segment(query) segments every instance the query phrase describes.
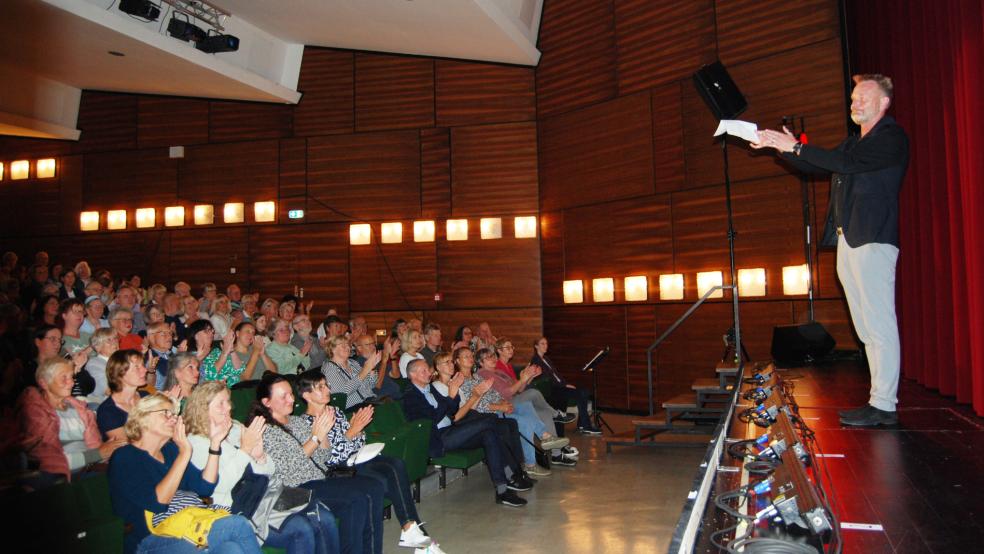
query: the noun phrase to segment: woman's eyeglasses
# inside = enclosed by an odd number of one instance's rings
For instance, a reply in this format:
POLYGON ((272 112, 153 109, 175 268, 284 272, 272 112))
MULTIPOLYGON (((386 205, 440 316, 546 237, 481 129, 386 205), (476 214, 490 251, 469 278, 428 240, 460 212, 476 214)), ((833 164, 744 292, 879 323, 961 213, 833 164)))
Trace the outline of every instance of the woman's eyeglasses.
POLYGON ((152 410, 147 413, 163 413, 164 417, 169 419, 170 418, 175 417, 178 415, 170 409, 160 409, 156 410, 152 410))

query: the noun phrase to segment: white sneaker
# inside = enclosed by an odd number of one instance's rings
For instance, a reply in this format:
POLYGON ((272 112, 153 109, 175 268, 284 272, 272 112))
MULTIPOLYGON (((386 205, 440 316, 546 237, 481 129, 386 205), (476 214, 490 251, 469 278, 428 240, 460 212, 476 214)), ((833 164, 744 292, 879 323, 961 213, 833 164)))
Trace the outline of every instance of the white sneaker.
POLYGON ((447 554, 439 546, 437 543, 433 543, 428 546, 424 548, 416 548, 414 554, 447 554))
POLYGON ((432 545, 432 539, 423 533, 417 523, 413 523, 410 527, 402 531, 399 542, 399 546, 420 549, 432 545))

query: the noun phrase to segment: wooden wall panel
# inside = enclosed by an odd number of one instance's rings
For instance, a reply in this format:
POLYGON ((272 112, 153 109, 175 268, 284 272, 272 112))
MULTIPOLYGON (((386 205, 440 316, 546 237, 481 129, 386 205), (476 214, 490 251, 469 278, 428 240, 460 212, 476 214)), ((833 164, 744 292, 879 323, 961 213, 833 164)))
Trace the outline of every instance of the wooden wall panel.
MULTIPOLYGON (((846 136, 840 42, 834 39, 799 49, 729 67, 729 72, 749 102, 748 111, 741 115, 742 119, 755 122, 761 127, 778 128, 783 115, 801 113, 808 107, 806 123, 811 143, 833 147, 846 136)), ((723 164, 720 145, 712 136, 717 123, 695 88, 685 86, 683 99, 684 135, 688 188, 723 182, 723 164)), ((741 139, 731 139, 729 151, 730 173, 732 182, 788 173, 788 169, 777 162, 775 157, 767 152, 752 151, 741 139)))
POLYGON ((80 103, 77 128, 82 132, 74 151, 84 153, 103 151, 113 151, 137 148, 137 97, 133 95, 118 94, 93 91, 83 91, 80 103))
MULTIPOLYGON (((648 412, 648 390, 649 384, 647 378, 647 356, 646 349, 657 339, 656 326, 656 306, 626 306, 626 348, 628 409, 637 411, 648 412)), ((660 406, 654 399, 654 408, 659 410, 660 406)))
POLYGON ((173 280, 182 280, 191 284, 194 290, 198 291, 204 282, 214 282, 220 290, 232 283, 249 283, 249 230, 245 227, 229 227, 171 231, 170 275, 173 280), (231 266, 236 268, 235 275, 230 272, 231 266))
POLYGON ((628 405, 628 396, 626 376, 626 322, 625 309, 620 306, 562 307, 544 309, 543 319, 544 333, 550 343, 549 355, 556 363, 565 378, 581 387, 591 388, 591 375, 577 371, 600 350, 606 346, 612 347, 608 357, 598 368, 598 406, 608 408, 626 409, 628 405))
POLYGON ((811 0, 796 3, 774 2, 763 2, 759 0, 715 0, 715 10, 717 37, 721 60, 727 66, 833 38, 839 36, 839 25, 838 2, 831 0, 811 0))
POLYGON ((420 130, 421 166, 421 217, 445 218, 451 215, 451 156, 450 149, 451 145, 450 132, 446 127, 420 130))
POLYGON ((644 195, 653 193, 653 149, 652 120, 649 93, 640 93, 541 121, 540 142, 541 201, 543 210, 552 210, 644 195))
POLYGON ((458 327, 466 325, 476 331, 480 323, 487 322, 495 336, 508 338, 513 342, 515 353, 512 364, 527 364, 532 356, 532 343, 543 334, 542 323, 543 319, 542 310, 538 308, 500 308, 498 309, 425 311, 424 322, 435 322, 441 326, 444 349, 450 350, 458 327))
POLYGON ((200 99, 147 96, 140 96, 137 101, 138 111, 137 142, 140 148, 163 147, 198 144, 208 142, 209 138, 209 101, 200 99))
POLYGON ((575 208, 565 212, 565 221, 574 222, 564 228, 564 257, 566 278, 614 277, 617 283, 616 300, 622 300, 622 278, 629 275, 668 273, 673 269, 673 240, 670 195, 661 195, 575 208))
POLYGON ((69 155, 77 150, 77 143, 71 141, 51 140, 29 138, 0 135, 0 160, 5 162, 27 158, 57 157, 69 155))
MULTIPOLYGON (((159 209, 175 203, 178 189, 177 176, 178 160, 169 158, 167 148, 93 154, 85 156, 84 162, 82 208, 89 210, 104 210, 114 208, 128 208, 129 225, 133 225, 132 217, 134 208, 151 207, 159 209)), ((163 218, 162 212, 158 217, 163 218)))
MULTIPOLYGON (((802 213, 802 195, 798 176, 786 175, 779 177, 739 183, 733 186, 733 201, 735 228, 738 233, 736 240, 736 262, 739 267, 767 267, 769 284, 781 284, 781 266, 806 264, 803 240, 805 230, 802 213)), ((781 286, 774 286, 770 288, 770 295, 782 295, 781 286)))
POLYGON ((252 102, 211 101, 209 111, 209 141, 220 142, 277 138, 285 137, 291 135, 292 111, 289 105, 252 102))
POLYGON ((57 177, 59 181, 58 213, 57 217, 59 222, 58 233, 65 235, 80 232, 80 214, 82 210, 83 190, 83 156, 66 156, 58 160, 57 177))
POLYGON ((548 212, 540 214, 541 271, 542 301, 544 306, 557 306, 563 304, 563 293, 562 284, 565 279, 564 236, 565 232, 564 217, 564 212, 548 212))
POLYGON ((355 127, 358 132, 391 129, 402 129, 434 126, 434 60, 426 58, 357 53, 355 57, 355 127))
POLYGON ((297 138, 295 139, 282 139, 279 144, 279 155, 278 222, 283 223, 301 223, 305 220, 289 220, 287 211, 295 209, 307 209, 307 188, 306 181, 307 151, 307 142, 305 138, 297 138))
MULTIPOLYGON (((348 311, 348 291, 349 285, 347 227, 340 224, 310 224, 287 227, 279 226, 257 226, 249 229, 248 275, 249 291, 260 291, 262 298, 271 297, 279 298, 283 295, 294 291, 294 287, 304 288, 304 301, 314 300, 315 320, 332 307, 344 316, 348 311)), ((247 282, 244 276, 239 282, 247 282)))
POLYGON ((354 131, 354 56, 353 52, 305 47, 298 85, 298 91, 303 93, 302 99, 293 110, 293 131, 295 136, 307 136, 350 133, 354 131))
POLYGON ((6 178, 3 182, 3 189, 0 189, 0 203, 10 208, 4 210, 4 217, 0 218, 0 236, 11 236, 52 235, 57 233, 61 224, 60 193, 59 179, 31 179, 13 182, 6 178))
POLYGON ((378 233, 374 239, 374 244, 362 246, 352 246, 349 251, 349 260, 351 279, 350 294, 352 311, 378 310, 420 310, 435 308, 434 295, 437 290, 437 274, 436 243, 414 243, 412 236, 412 222, 404 222, 404 242, 400 244, 378 244, 378 233))
POLYGON ((685 185, 685 165, 683 143, 683 132, 684 124, 682 114, 681 86, 690 85, 685 81, 658 87, 651 91, 653 144, 654 186, 656 193, 680 190, 685 185))
POLYGON ((308 159, 307 166, 309 198, 318 200, 309 204, 309 221, 340 220, 351 219, 323 206, 329 206, 356 219, 401 218, 414 218, 420 214, 420 149, 418 131, 394 131, 352 135, 317 137, 308 140, 308 159))
MULTIPOLYGON (((108 269, 115 278, 120 278, 127 273, 137 273, 141 275, 145 288, 156 282, 170 285, 171 261, 170 233, 162 231, 141 231, 139 232, 102 232, 95 234, 81 234, 74 238, 73 243, 75 250, 74 255, 66 260, 73 264, 83 259, 88 261, 94 272, 100 269, 108 269)), ((193 287, 202 284, 192 280, 193 287)))
POLYGON ((451 133, 451 171, 452 213, 456 216, 488 214, 533 214, 538 210, 537 155, 536 124, 531 122, 452 128, 451 133))
POLYGON ((619 94, 626 94, 689 76, 701 66, 716 60, 715 14, 713 0, 700 0, 684 2, 654 2, 650 0, 615 0, 617 67, 619 94))
POLYGON ((436 118, 438 126, 450 126, 532 120, 536 117, 535 71, 531 68, 446 60, 437 60, 436 65, 436 118))
POLYGON ((516 307, 541 306, 540 280, 539 241, 532 239, 514 239, 504 233, 504 239, 482 240, 478 238, 478 230, 474 224, 469 228, 470 240, 446 242, 442 229, 438 232, 437 255, 438 290, 443 294, 442 309, 516 307))
POLYGON ((614 14, 611 0, 582 0, 577 2, 545 1, 539 34, 538 47, 542 54, 536 73, 537 107, 539 118, 553 115, 616 97, 617 88, 616 77, 616 52, 614 14))
POLYGON ((179 165, 178 198, 189 205, 200 202, 215 203, 216 223, 221 221, 222 203, 235 200, 247 202, 272 200, 277 196, 279 142, 275 140, 245 142, 203 145, 187 148, 179 165))

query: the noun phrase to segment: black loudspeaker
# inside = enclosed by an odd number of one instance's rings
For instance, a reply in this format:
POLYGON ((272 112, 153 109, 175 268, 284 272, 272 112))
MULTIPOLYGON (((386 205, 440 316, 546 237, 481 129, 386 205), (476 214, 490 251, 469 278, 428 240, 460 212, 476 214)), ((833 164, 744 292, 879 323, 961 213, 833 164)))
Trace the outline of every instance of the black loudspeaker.
POLYGON ((733 119, 747 109, 747 102, 721 62, 717 61, 703 66, 693 74, 695 85, 717 119, 733 119))
POLYGON ((832 351, 836 344, 833 338, 820 323, 815 321, 804 324, 778 326, 774 327, 771 351, 771 355, 775 361, 788 364, 811 362, 823 357, 832 351))

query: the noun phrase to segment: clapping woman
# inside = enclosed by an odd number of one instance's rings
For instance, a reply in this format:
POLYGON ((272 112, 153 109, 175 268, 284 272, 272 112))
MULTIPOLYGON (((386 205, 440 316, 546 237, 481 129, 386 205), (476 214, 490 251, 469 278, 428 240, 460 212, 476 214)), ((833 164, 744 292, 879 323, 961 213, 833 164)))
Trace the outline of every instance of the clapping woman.
MULTIPOLYGON (((275 469, 271 458, 264 453, 263 432, 266 424, 263 418, 255 417, 247 428, 231 418, 231 400, 229 391, 223 383, 214 381, 205 383, 195 388, 188 400, 183 416, 192 450, 191 462, 197 467, 205 467, 210 457, 211 435, 224 435, 218 450, 218 476, 212 496, 213 502, 225 506, 233 506, 232 491, 249 466, 255 474, 272 475, 275 469)), ((331 554, 339 551, 338 534, 333 517, 320 517, 301 512, 288 517, 278 529, 268 528, 263 546, 286 548, 288 554, 331 554)))

